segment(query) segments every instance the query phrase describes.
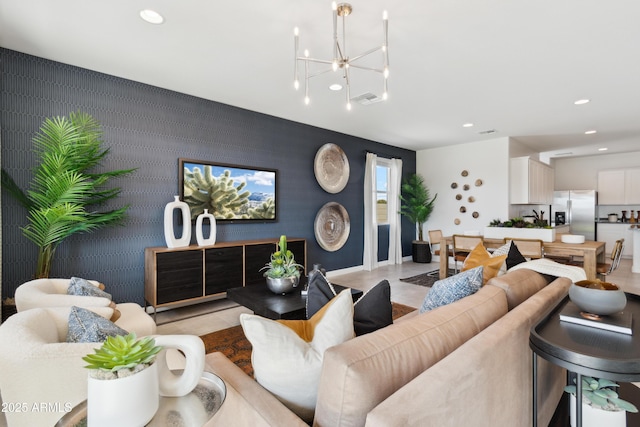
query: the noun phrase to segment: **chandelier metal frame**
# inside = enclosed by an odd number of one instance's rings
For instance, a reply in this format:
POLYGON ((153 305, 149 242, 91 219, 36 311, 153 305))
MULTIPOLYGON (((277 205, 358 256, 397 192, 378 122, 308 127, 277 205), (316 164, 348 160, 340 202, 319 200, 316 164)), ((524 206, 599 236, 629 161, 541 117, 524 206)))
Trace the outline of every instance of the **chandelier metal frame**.
POLYGON ((351 57, 347 54, 346 33, 346 17, 352 14, 354 8, 349 4, 332 2, 333 14, 333 59, 328 60, 310 57, 309 51, 305 49, 303 57, 299 55, 299 30, 297 26, 294 30, 295 67, 294 72, 294 89, 299 90, 299 62, 304 63, 304 74, 305 96, 304 101, 307 106, 310 102, 309 93, 309 79, 333 71, 341 70, 345 81, 347 109, 351 111, 350 80, 350 67, 380 73, 383 77, 383 92, 382 99, 386 100, 388 96, 389 59, 388 52, 388 16, 387 11, 383 11, 383 44, 351 57), (383 51, 383 63, 381 68, 377 68, 360 65, 355 62, 378 51, 383 51), (309 62, 329 65, 328 69, 323 69, 313 73, 309 72, 309 62), (338 17, 341 18, 342 33, 340 41, 338 33, 338 17))

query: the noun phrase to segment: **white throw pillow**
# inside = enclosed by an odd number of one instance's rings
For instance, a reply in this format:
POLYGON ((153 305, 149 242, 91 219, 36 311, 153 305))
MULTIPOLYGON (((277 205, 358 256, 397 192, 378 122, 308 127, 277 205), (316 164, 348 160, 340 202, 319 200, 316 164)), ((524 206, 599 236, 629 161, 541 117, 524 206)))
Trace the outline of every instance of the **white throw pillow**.
POLYGON ((250 314, 241 314, 240 319, 245 335, 253 346, 252 363, 256 380, 302 419, 309 423, 313 420, 317 396, 317 392, 324 353, 328 348, 337 345, 354 337, 353 316, 353 303, 350 289, 345 289, 308 320, 290 321, 276 321, 250 314), (298 330, 305 330, 311 341, 305 341, 292 327, 298 330))

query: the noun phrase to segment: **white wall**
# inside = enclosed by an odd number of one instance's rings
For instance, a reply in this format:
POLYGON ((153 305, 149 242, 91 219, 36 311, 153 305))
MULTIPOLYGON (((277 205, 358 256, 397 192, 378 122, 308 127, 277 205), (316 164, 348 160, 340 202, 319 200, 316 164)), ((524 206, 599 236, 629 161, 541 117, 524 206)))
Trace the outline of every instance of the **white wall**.
POLYGON ((566 158, 558 158, 554 160, 555 176, 555 190, 566 190, 597 189, 597 175, 600 170, 640 167, 640 151, 636 152, 615 154, 604 154, 597 156, 566 158))
POLYGON ((495 218, 507 219, 509 204, 509 137, 418 151, 416 155, 416 171, 423 176, 432 195, 438 194, 434 209, 424 229, 441 229, 445 235, 475 230, 482 232, 484 228, 495 218), (477 211, 480 216, 476 219, 472 218, 472 211, 477 211), (483 183, 480 187, 475 186, 476 179, 481 179, 483 183), (476 201, 471 204, 468 200, 469 195, 475 197, 476 201), (468 170, 468 177, 460 176, 463 170, 468 170), (467 213, 460 213, 460 206, 466 207, 467 213), (454 225, 454 218, 460 218, 460 225, 454 225), (464 198, 459 201, 455 198, 456 194, 461 194, 464 198), (458 188, 454 189, 450 187, 453 182, 458 183, 458 188), (468 191, 463 190, 464 183, 471 187, 468 191))

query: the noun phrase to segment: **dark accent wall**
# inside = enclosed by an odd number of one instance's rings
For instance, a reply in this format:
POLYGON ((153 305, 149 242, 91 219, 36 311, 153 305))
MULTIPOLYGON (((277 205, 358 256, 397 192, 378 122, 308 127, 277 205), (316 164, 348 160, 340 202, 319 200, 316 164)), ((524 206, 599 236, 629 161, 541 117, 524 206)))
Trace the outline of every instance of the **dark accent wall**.
MULTIPOLYGON (((84 277, 103 281, 116 300, 143 303, 144 247, 164 245, 163 208, 178 193, 178 158, 182 157, 243 165, 279 169, 278 223, 218 224, 217 242, 277 237, 283 234, 307 239, 308 266, 318 262, 329 271, 361 265, 363 248, 363 192, 365 152, 370 151, 382 156, 403 158, 403 176, 415 172, 415 152, 298 123, 36 57, 0 48, 0 117, 2 166, 24 189, 28 188, 35 162, 31 141, 45 118, 83 111, 95 117, 102 125, 105 144, 111 151, 103 165, 104 169, 138 168, 131 176, 113 182, 124 190, 113 206, 131 205, 125 226, 108 228, 89 234, 71 236, 58 247, 50 277, 84 277), (313 170, 313 160, 318 149, 327 142, 338 144, 348 156, 351 173, 346 189, 337 194, 328 194, 317 184, 313 170), (351 229, 347 243, 338 251, 328 252, 320 248, 314 237, 314 220, 318 209, 331 200, 345 205, 350 217, 351 229)), ((22 235, 20 228, 26 225, 26 212, 3 190, 2 195, 2 297, 12 297, 17 286, 33 277, 37 255, 36 246, 22 235)), ((403 218, 403 253, 410 256, 415 227, 403 218)), ((386 235, 380 249, 380 260, 386 259, 386 235)))

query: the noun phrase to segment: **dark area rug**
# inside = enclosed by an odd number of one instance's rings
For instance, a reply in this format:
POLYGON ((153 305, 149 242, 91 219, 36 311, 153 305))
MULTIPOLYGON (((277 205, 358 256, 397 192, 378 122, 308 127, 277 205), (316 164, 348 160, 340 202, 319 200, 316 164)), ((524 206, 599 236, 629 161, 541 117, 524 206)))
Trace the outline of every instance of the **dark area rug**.
MULTIPOLYGON (((429 272, 406 278, 399 279, 400 281, 409 283, 414 284, 420 286, 431 287, 439 278, 439 270, 434 270, 429 272)), ((452 275, 456 272, 452 269, 448 269, 448 276, 452 275)))
MULTIPOLYGON (((205 346, 205 350, 206 354, 218 351, 221 352, 248 375, 253 377, 253 369, 251 363, 251 355, 252 347, 250 343, 246 338, 240 325, 207 334, 200 337, 203 341, 205 346)), ((392 315, 394 320, 404 315, 416 310, 416 308, 397 303, 392 303, 392 315)))

